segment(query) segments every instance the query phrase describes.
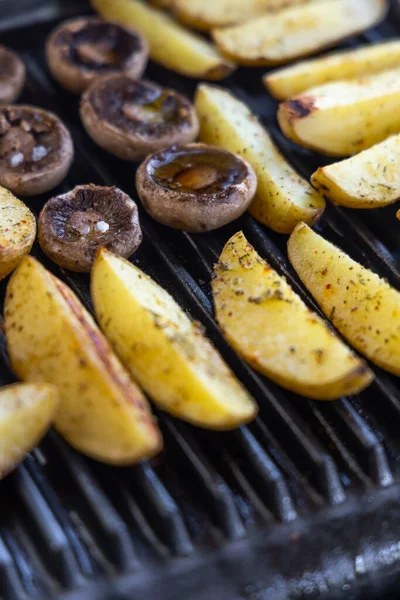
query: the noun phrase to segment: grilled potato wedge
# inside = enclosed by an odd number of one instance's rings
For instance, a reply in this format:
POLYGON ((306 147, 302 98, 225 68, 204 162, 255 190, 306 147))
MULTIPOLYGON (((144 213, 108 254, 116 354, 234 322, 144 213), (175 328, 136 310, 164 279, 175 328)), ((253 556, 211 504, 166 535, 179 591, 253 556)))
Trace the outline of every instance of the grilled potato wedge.
POLYGON ((263 78, 263 82, 271 94, 279 100, 285 100, 297 95, 310 88, 334 81, 358 77, 394 68, 400 66, 400 42, 398 39, 372 44, 354 49, 334 52, 313 59, 305 60, 293 65, 267 73, 263 78))
POLYGON ((282 64, 291 60, 312 54, 324 48, 332 46, 344 39, 371 27, 379 22, 385 17, 388 7, 387 0, 321 0, 306 5, 287 8, 273 15, 265 14, 242 24, 227 28, 214 29, 213 38, 222 52, 240 64, 249 65, 269 66, 282 64))
POLYGON ((400 132, 400 112, 398 108, 400 101, 400 68, 361 78, 331 83, 313 88, 298 96, 281 104, 278 113, 278 120, 285 135, 301 145, 333 156, 347 156, 355 154, 380 142, 392 134, 400 132))
POLYGON ((0 280, 6 277, 11 271, 15 269, 25 254, 29 253, 36 236, 36 221, 34 216, 26 205, 18 199, 8 190, 0 186, 0 280))
POLYGON ((192 27, 205 31, 209 31, 214 28, 224 27, 228 26, 251 19, 269 11, 277 11, 289 6, 293 6, 307 2, 307 0, 216 0, 207 3, 203 0, 172 0, 172 8, 177 17, 183 22, 192 27))
POLYGON ((39 442, 49 428, 54 417, 58 404, 58 396, 57 389, 52 385, 38 383, 36 384, 14 384, 0 388, 0 480, 4 477, 22 461, 26 453, 30 452, 39 442))
POLYGON ((235 67, 234 63, 224 58, 210 42, 184 28, 165 12, 146 4, 140 0, 91 0, 92 7, 105 19, 119 23, 126 26, 132 26, 144 36, 149 44, 151 59, 169 69, 189 77, 213 80, 220 80, 231 74, 235 67))
POLYGON ((71 445, 86 454, 100 461, 112 464, 129 464, 153 455, 160 450, 162 444, 161 435, 153 420, 145 398, 124 369, 92 318, 69 288, 49 272, 37 261, 31 257, 25 257, 8 284, 5 303, 5 329, 8 349, 13 369, 21 379, 34 382, 43 381, 57 385, 60 397, 60 405, 55 418, 55 426, 71 445))
POLYGON ((314 187, 336 204, 352 208, 376 208, 392 204, 400 198, 400 133, 348 159, 318 169, 312 176, 311 180, 314 187))
POLYGON ((313 296, 327 317, 354 348, 380 367, 396 375, 400 376, 400 293, 377 275, 353 260, 341 250, 317 234, 305 224, 299 224, 292 233, 288 243, 289 258, 300 278, 313 296))
POLYGON ((233 428, 250 421, 257 415, 257 405, 230 371, 218 353, 203 333, 200 324, 191 321, 169 294, 136 267, 102 248, 96 259, 92 272, 92 295, 97 317, 104 331, 131 372, 159 407, 183 419, 205 428, 221 430, 233 428))
POLYGON ((247 241, 243 233, 239 232, 231 238, 225 246, 218 262, 215 266, 212 287, 217 321, 230 344, 250 365, 283 387, 304 396, 322 400, 333 400, 345 395, 358 393, 372 381, 373 375, 364 362, 357 357, 329 328, 317 314, 310 311, 285 280, 264 261, 247 241))
POLYGON ((200 139, 204 142, 222 147, 241 156, 251 164, 258 178, 258 187, 255 197, 248 210, 260 222, 281 233, 290 233, 298 222, 302 221, 312 224, 316 222, 324 210, 325 202, 321 195, 313 189, 311 185, 297 174, 280 153, 267 132, 256 118, 244 104, 227 91, 215 86, 200 85, 196 92, 195 105, 200 121, 200 139))

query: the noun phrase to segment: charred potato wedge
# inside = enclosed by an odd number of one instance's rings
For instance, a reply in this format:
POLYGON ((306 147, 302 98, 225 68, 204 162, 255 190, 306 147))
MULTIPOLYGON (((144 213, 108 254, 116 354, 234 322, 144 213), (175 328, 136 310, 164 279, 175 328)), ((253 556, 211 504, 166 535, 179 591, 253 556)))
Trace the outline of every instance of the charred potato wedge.
POLYGON ((189 77, 213 80, 220 80, 231 74, 235 67, 234 63, 224 58, 210 42, 184 28, 166 13, 139 0, 91 0, 92 7, 105 19, 116 22, 124 26, 133 27, 146 38, 150 48, 150 58, 165 67, 176 72, 189 77))
POLYGON ((316 233, 305 224, 299 224, 292 233, 288 243, 289 258, 298 275, 328 318, 348 342, 358 351, 380 367, 398 376, 400 375, 400 293, 377 275, 353 260, 345 253, 316 233))
POLYGON ((70 444, 87 455, 103 462, 120 465, 133 463, 158 452, 162 444, 161 436, 153 420, 146 400, 119 361, 92 318, 69 288, 49 272, 37 261, 31 257, 26 257, 15 272, 7 287, 5 306, 5 328, 7 344, 13 370, 20 378, 27 381, 52 383, 58 387, 60 403, 55 419, 55 426, 70 444))
POLYGON ((11 271, 15 269, 24 256, 30 251, 36 236, 36 221, 34 216, 26 205, 18 199, 8 190, 0 186, 0 280, 6 277, 11 271))
POLYGON ((398 134, 348 159, 318 169, 312 176, 311 180, 314 187, 336 204, 352 208, 377 208, 392 204, 400 198, 400 135, 398 134))
POLYGON ((135 266, 102 248, 98 254, 92 273, 92 296, 97 317, 103 330, 130 371, 158 406, 178 417, 205 428, 221 430, 234 428, 255 418, 257 411, 255 402, 237 380, 204 334, 200 325, 189 318, 168 293, 135 266))
POLYGON ((201 0, 172 0, 172 8, 176 16, 183 22, 191 27, 205 31, 209 31, 215 28, 231 26, 237 23, 249 20, 269 11, 277 11, 289 6, 293 6, 308 2, 306 0, 215 0, 208 2, 201 0))
POLYGON ((228 57, 243 65, 269 66, 282 64, 301 57, 313 54, 377 24, 385 17, 388 7, 387 0, 322 0, 301 6, 288 8, 273 15, 267 14, 229 28, 214 29, 213 37, 219 49, 228 57))
POLYGON ((400 101, 400 68, 366 77, 331 83, 310 89, 303 94, 281 104, 278 113, 278 120, 285 135, 301 145, 331 156, 350 156, 380 142, 392 134, 400 132, 400 113, 398 109, 400 101))
POLYGON ((333 400, 345 395, 358 393, 372 381, 373 375, 365 364, 337 337, 317 314, 310 311, 285 280, 264 261, 247 241, 243 233, 239 232, 228 241, 214 269, 212 288, 217 321, 229 343, 251 366, 283 387, 304 396, 322 400, 333 400))
POLYGON ((392 40, 381 43, 370 44, 356 49, 338 51, 312 59, 306 60, 290 66, 270 72, 264 76, 263 81, 270 93, 279 100, 285 100, 297 95, 310 88, 334 81, 358 77, 397 67, 400 63, 400 40, 392 40))
POLYGON ((197 89, 195 105, 200 121, 200 138, 203 142, 222 147, 244 158, 252 167, 258 179, 258 186, 256 194, 248 210, 260 222, 281 233, 290 233, 298 222, 303 221, 312 224, 316 222, 324 210, 325 202, 321 195, 304 179, 299 176, 280 153, 267 132, 247 107, 227 91, 215 86, 201 85, 197 89))
POLYGON ((51 424, 58 406, 58 396, 56 387, 47 384, 37 383, 30 384, 14 384, 0 388, 0 480, 14 469, 23 459, 25 455, 35 447, 48 430, 51 424))

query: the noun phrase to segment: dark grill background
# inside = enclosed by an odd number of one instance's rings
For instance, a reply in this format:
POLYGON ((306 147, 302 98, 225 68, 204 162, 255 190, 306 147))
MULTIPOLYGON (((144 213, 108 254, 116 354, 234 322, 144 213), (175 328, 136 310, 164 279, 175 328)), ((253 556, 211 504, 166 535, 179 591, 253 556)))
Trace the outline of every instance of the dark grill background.
MULTIPOLYGON (((160 414, 160 424, 165 437, 165 452, 150 463, 130 468, 108 468, 75 453, 53 431, 0 488, 0 595, 7 599, 49 598, 88 599, 138 598, 144 594, 151 600, 201 599, 214 600, 282 600, 288 598, 335 599, 383 598, 384 591, 395 590, 400 567, 399 439, 400 395, 397 379, 376 369, 377 381, 361 396, 332 403, 316 403, 285 392, 247 367, 227 346, 214 323, 209 282, 213 263, 230 235, 242 228, 250 242, 314 308, 286 259, 286 237, 271 232, 247 215, 218 231, 198 236, 177 232, 157 224, 140 211, 145 240, 133 260, 170 292, 192 317, 201 320, 220 351, 260 404, 260 415, 254 424, 231 433, 207 433, 160 414)), ((79 122, 78 99, 61 90, 48 74, 42 49, 50 25, 36 25, 20 30, 9 30, 0 40, 19 51, 27 66, 28 80, 20 102, 38 105, 56 112, 72 131, 76 149, 76 160, 65 182, 53 193, 61 193, 80 183, 116 184, 135 198, 135 165, 121 162, 97 148, 85 134, 79 122)), ((373 211, 350 211, 329 206, 317 230, 400 289, 399 250, 400 238, 395 206, 373 211)), ((330 161, 284 140, 276 124, 276 105, 261 84, 262 69, 241 69, 223 83, 255 110, 269 127, 278 145, 302 175, 309 176, 317 166, 330 161)), ((0 0, 0 30, 11 23, 32 23, 32 3, 16 3, 0 0)), ((145 76, 192 96, 196 83, 151 64, 145 76)), ((88 277, 61 271, 35 247, 34 255, 71 286, 89 306, 88 277)), ((344 44, 348 47, 398 34, 396 14, 393 9, 385 24, 344 44)), ((58 10, 73 12, 78 4, 41 3, 39 16, 53 17, 58 10)), ((14 381, 1 340, 0 385, 14 381)), ((29 200, 28 205, 37 213, 50 194, 29 200)), ((1 297, 6 285, 0 284, 1 297)))

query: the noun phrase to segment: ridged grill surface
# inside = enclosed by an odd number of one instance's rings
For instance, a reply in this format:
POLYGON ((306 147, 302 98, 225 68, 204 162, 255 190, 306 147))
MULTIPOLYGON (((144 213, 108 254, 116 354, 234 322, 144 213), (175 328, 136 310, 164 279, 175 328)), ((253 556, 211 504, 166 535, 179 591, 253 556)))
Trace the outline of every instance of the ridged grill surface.
MULTIPOLYGON (((165 439, 165 452, 151 462, 131 468, 108 468, 77 454, 53 432, 0 487, 0 593, 7 600, 46 598, 132 598, 144 593, 150 598, 266 599, 295 598, 362 598, 389 585, 398 571, 400 519, 398 506, 400 445, 400 392, 397 379, 376 369, 377 381, 362 395, 332 403, 317 403, 291 395, 256 373, 234 354, 224 341, 214 321, 210 285, 211 268, 228 237, 241 228, 259 253, 286 277, 295 290, 315 309, 286 259, 286 237, 271 232, 248 215, 216 232, 197 236, 174 231, 155 223, 141 210, 144 241, 133 261, 170 291, 191 316, 203 322, 215 345, 260 404, 260 415, 253 424, 230 433, 207 433, 159 413, 159 420, 165 439), (231 565, 241 564, 235 573, 231 565)), ((43 26, 4 36, 4 42, 19 50, 27 66, 28 80, 21 101, 53 110, 66 122, 75 139, 76 159, 67 179, 54 193, 62 193, 81 183, 116 184, 135 198, 135 165, 121 162, 98 149, 85 134, 79 121, 77 100, 52 82, 43 59, 43 42, 49 28, 43 26)), ((400 290, 400 236, 393 206, 373 211, 351 211, 329 205, 317 229, 328 239, 344 248, 352 257, 381 274, 400 290)), ((259 114, 292 164, 306 177, 328 160, 294 145, 282 136, 276 122, 276 105, 261 84, 262 69, 242 69, 224 83, 259 114)), ((59 270, 35 246, 34 253, 50 269, 67 282, 89 308, 88 277, 59 270)), ((150 64, 146 77, 192 95, 197 84, 150 64)), ((366 35, 347 42, 348 46, 397 35, 394 13, 386 23, 366 35)), ((0 384, 12 382, 3 338, 1 343, 0 384)), ((37 215, 47 197, 30 199, 29 205, 37 215)))

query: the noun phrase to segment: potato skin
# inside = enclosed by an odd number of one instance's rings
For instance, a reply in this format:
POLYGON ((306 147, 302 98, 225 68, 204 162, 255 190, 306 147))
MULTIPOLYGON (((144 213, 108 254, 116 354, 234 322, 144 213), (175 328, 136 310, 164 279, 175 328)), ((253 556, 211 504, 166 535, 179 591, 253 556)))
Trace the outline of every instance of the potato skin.
POLYGON ((56 387, 41 383, 28 384, 18 383, 0 388, 0 480, 4 477, 22 461, 26 453, 30 452, 39 442, 50 427, 58 406, 58 393, 56 387))
POLYGON ((240 355, 253 367, 283 387, 304 396, 322 400, 333 400, 345 395, 358 393, 372 382, 373 375, 368 368, 329 328, 319 316, 308 309, 283 278, 264 261, 247 241, 243 233, 239 232, 228 241, 223 250, 219 262, 215 265, 212 286, 216 317, 225 336, 235 350, 240 355))
POLYGON ((159 452, 162 444, 161 436, 153 420, 145 399, 118 360, 91 317, 68 287, 52 275, 37 261, 31 257, 26 257, 12 277, 7 288, 5 304, 5 332, 12 368, 21 379, 34 382, 45 381, 59 387, 60 404, 55 420, 55 426, 71 445, 95 459, 112 464, 130 464, 159 452))
POLYGON ((221 55, 213 45, 196 34, 189 31, 183 27, 166 13, 139 0, 91 0, 92 7, 105 19, 119 23, 124 26, 133 27, 146 38, 149 45, 151 59, 167 68, 189 77, 212 80, 220 80, 230 75, 235 68, 235 64, 221 55))
POLYGON ((196 90, 195 105, 200 121, 200 140, 226 149, 242 157, 251 165, 258 179, 258 187, 254 198, 248 210, 255 219, 280 233, 290 233, 298 222, 315 223, 321 216, 325 207, 325 202, 321 195, 304 179, 299 176, 279 152, 268 133, 246 106, 227 91, 215 86, 201 84, 196 90))
POLYGON ((218 353, 203 333, 200 325, 190 320, 169 294, 136 267, 102 248, 98 254, 92 272, 91 289, 96 315, 103 330, 132 374, 159 407, 176 416, 204 428, 219 430, 232 429, 255 418, 257 411, 257 405, 228 368, 218 353))
POLYGON ((334 81, 354 78, 397 67, 400 62, 400 40, 391 40, 380 43, 376 43, 350 50, 337 51, 312 59, 302 61, 292 65, 269 72, 263 78, 264 84, 272 95, 279 100, 286 100, 299 94, 310 88, 334 81))
POLYGON ((10 191, 0 186, 0 280, 6 277, 11 271, 15 269, 25 254, 29 253, 36 236, 36 221, 34 216, 27 206, 13 195, 10 191))
POLYGON ((361 209, 382 207, 393 203, 400 198, 400 182, 398 175, 400 168, 400 134, 390 137, 384 141, 348 159, 318 169, 312 176, 311 181, 314 187, 336 204, 347 207, 361 209))
POLYGON ((346 0, 326 0, 308 3, 302 6, 286 8, 274 15, 265 14, 244 23, 231 27, 217 28, 213 30, 213 37, 219 49, 224 55, 242 65, 253 66, 272 66, 286 63, 292 60, 313 54, 321 50, 335 45, 345 39, 377 24, 386 16, 388 5, 387 0, 357 0, 353 3, 346 0))
POLYGON ((380 142, 392 134, 400 132, 400 115, 397 109, 400 99, 400 68, 368 76, 335 82, 309 89, 305 93, 280 104, 278 111, 278 120, 284 134, 297 143, 327 155, 340 157, 353 155, 380 142))
POLYGON ((304 284, 313 296, 327 317, 347 341, 358 351, 380 367, 400 377, 400 293, 377 275, 353 260, 346 254, 304 224, 298 224, 288 241, 288 253, 290 261, 304 284))

